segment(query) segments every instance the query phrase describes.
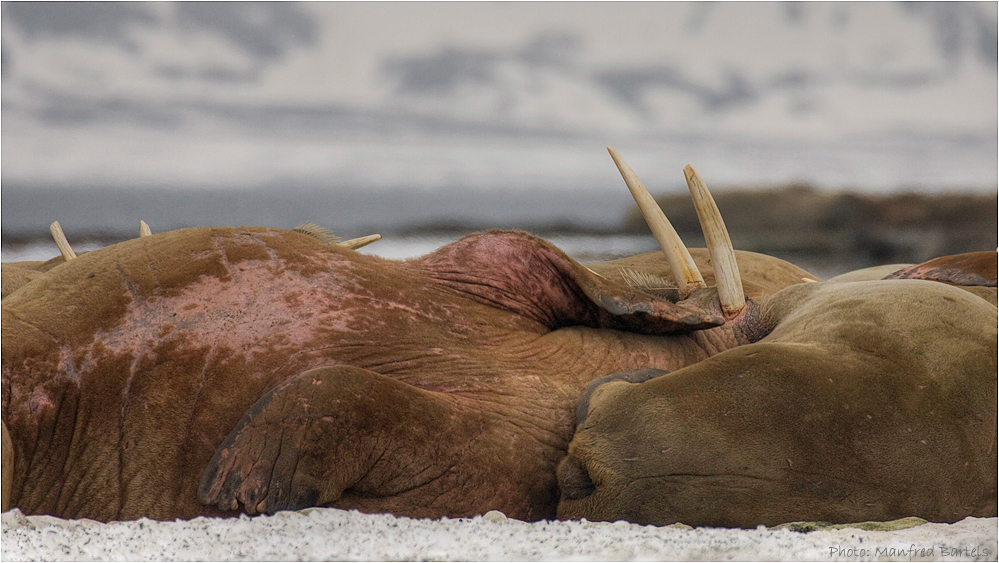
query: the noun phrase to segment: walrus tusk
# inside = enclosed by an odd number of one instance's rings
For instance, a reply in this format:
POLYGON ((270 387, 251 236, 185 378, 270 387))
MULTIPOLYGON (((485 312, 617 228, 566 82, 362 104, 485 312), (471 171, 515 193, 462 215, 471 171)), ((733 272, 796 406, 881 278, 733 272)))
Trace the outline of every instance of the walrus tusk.
POLYGON ((705 238, 714 271, 719 298, 723 312, 730 318, 742 310, 746 303, 741 281, 741 277, 735 257, 733 246, 723 220, 716 204, 699 175, 691 166, 687 165, 683 170, 705 238))
POLYGON ((151 229, 148 225, 144 220, 140 220, 140 231, 139 238, 150 236, 152 235, 151 229))
POLYGON ((659 206, 631 168, 613 148, 608 146, 607 149, 618 168, 641 212, 667 260, 670 271, 680 291, 681 297, 686 297, 695 290, 706 286, 701 275, 687 249, 659 206))
POLYGON ((382 235, 378 234, 374 234, 337 243, 338 246, 354 250, 364 247, 380 239, 382 235))
POLYGON ((58 221, 54 221, 50 226, 50 231, 54 239, 64 258, 67 262, 77 257, 69 243, 58 221))

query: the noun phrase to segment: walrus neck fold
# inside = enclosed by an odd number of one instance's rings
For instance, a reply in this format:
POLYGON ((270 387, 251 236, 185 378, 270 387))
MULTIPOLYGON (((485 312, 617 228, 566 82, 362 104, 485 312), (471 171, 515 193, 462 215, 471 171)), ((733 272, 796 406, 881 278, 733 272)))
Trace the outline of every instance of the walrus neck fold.
POLYGON ((437 282, 452 292, 495 308, 508 311, 537 322, 552 330, 572 326, 615 329, 646 334, 673 334, 706 329, 723 324, 725 320, 716 313, 682 303, 673 303, 609 280, 589 270, 546 241, 523 232, 509 231, 493 231, 469 236, 415 262, 437 282))

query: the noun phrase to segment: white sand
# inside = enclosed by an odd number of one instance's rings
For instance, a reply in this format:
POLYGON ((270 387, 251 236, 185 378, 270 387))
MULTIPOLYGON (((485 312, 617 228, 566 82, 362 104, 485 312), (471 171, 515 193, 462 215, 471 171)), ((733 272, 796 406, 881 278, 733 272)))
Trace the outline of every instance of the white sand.
POLYGON ((105 524, 87 520, 65 520, 43 516, 25 516, 15 509, 2 515, 2 560, 367 560, 786 560, 995 561, 997 556, 997 518, 969 518, 952 525, 928 524, 891 532, 865 531, 855 528, 798 533, 783 529, 730 530, 726 529, 639 526, 627 523, 557 522, 524 523, 495 513, 469 519, 418 520, 329 509, 312 509, 251 518, 218 519, 200 518, 188 521, 157 522, 146 519, 105 524))

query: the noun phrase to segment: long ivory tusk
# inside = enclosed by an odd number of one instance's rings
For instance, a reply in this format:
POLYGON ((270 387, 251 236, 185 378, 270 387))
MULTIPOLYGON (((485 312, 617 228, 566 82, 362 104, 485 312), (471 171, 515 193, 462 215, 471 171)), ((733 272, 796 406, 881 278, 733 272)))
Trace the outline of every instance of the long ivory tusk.
POLYGON ((338 246, 354 250, 364 247, 380 239, 382 235, 378 234, 374 234, 337 243, 338 246))
POLYGON ((730 317, 741 311, 746 303, 741 281, 741 277, 735 257, 733 246, 723 220, 716 204, 699 175, 691 166, 687 165, 684 169, 685 176, 702 229, 712 262, 719 298, 723 312, 730 317))
POLYGON ((140 220, 140 235, 139 233, 140 238, 150 236, 152 235, 151 229, 148 225, 144 220, 140 220))
POLYGON ((682 297, 686 297, 697 289, 704 288, 706 285, 691 256, 680 238, 658 205, 631 168, 614 148, 607 147, 634 199, 667 260, 668 266, 682 297))
POLYGON ((55 241, 63 256, 65 261, 69 261, 76 258, 76 254, 70 245, 63 231, 59 222, 55 221, 50 226, 50 231, 55 241))

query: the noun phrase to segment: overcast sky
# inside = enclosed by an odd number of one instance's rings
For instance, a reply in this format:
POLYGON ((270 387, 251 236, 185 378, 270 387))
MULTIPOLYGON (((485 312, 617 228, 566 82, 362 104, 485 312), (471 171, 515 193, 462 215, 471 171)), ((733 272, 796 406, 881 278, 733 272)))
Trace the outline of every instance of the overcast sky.
POLYGON ((641 160, 666 150, 713 164, 725 180, 776 181, 798 178, 818 182, 888 185, 946 181, 946 163, 958 158, 957 182, 995 184, 997 120, 997 3, 708 3, 320 2, 314 3, 3 3, 3 178, 7 185, 58 183, 234 185, 264 179, 325 180, 382 185, 455 183, 486 185, 491 177, 519 181, 527 174, 571 184, 593 176, 587 155, 613 143, 641 160))

